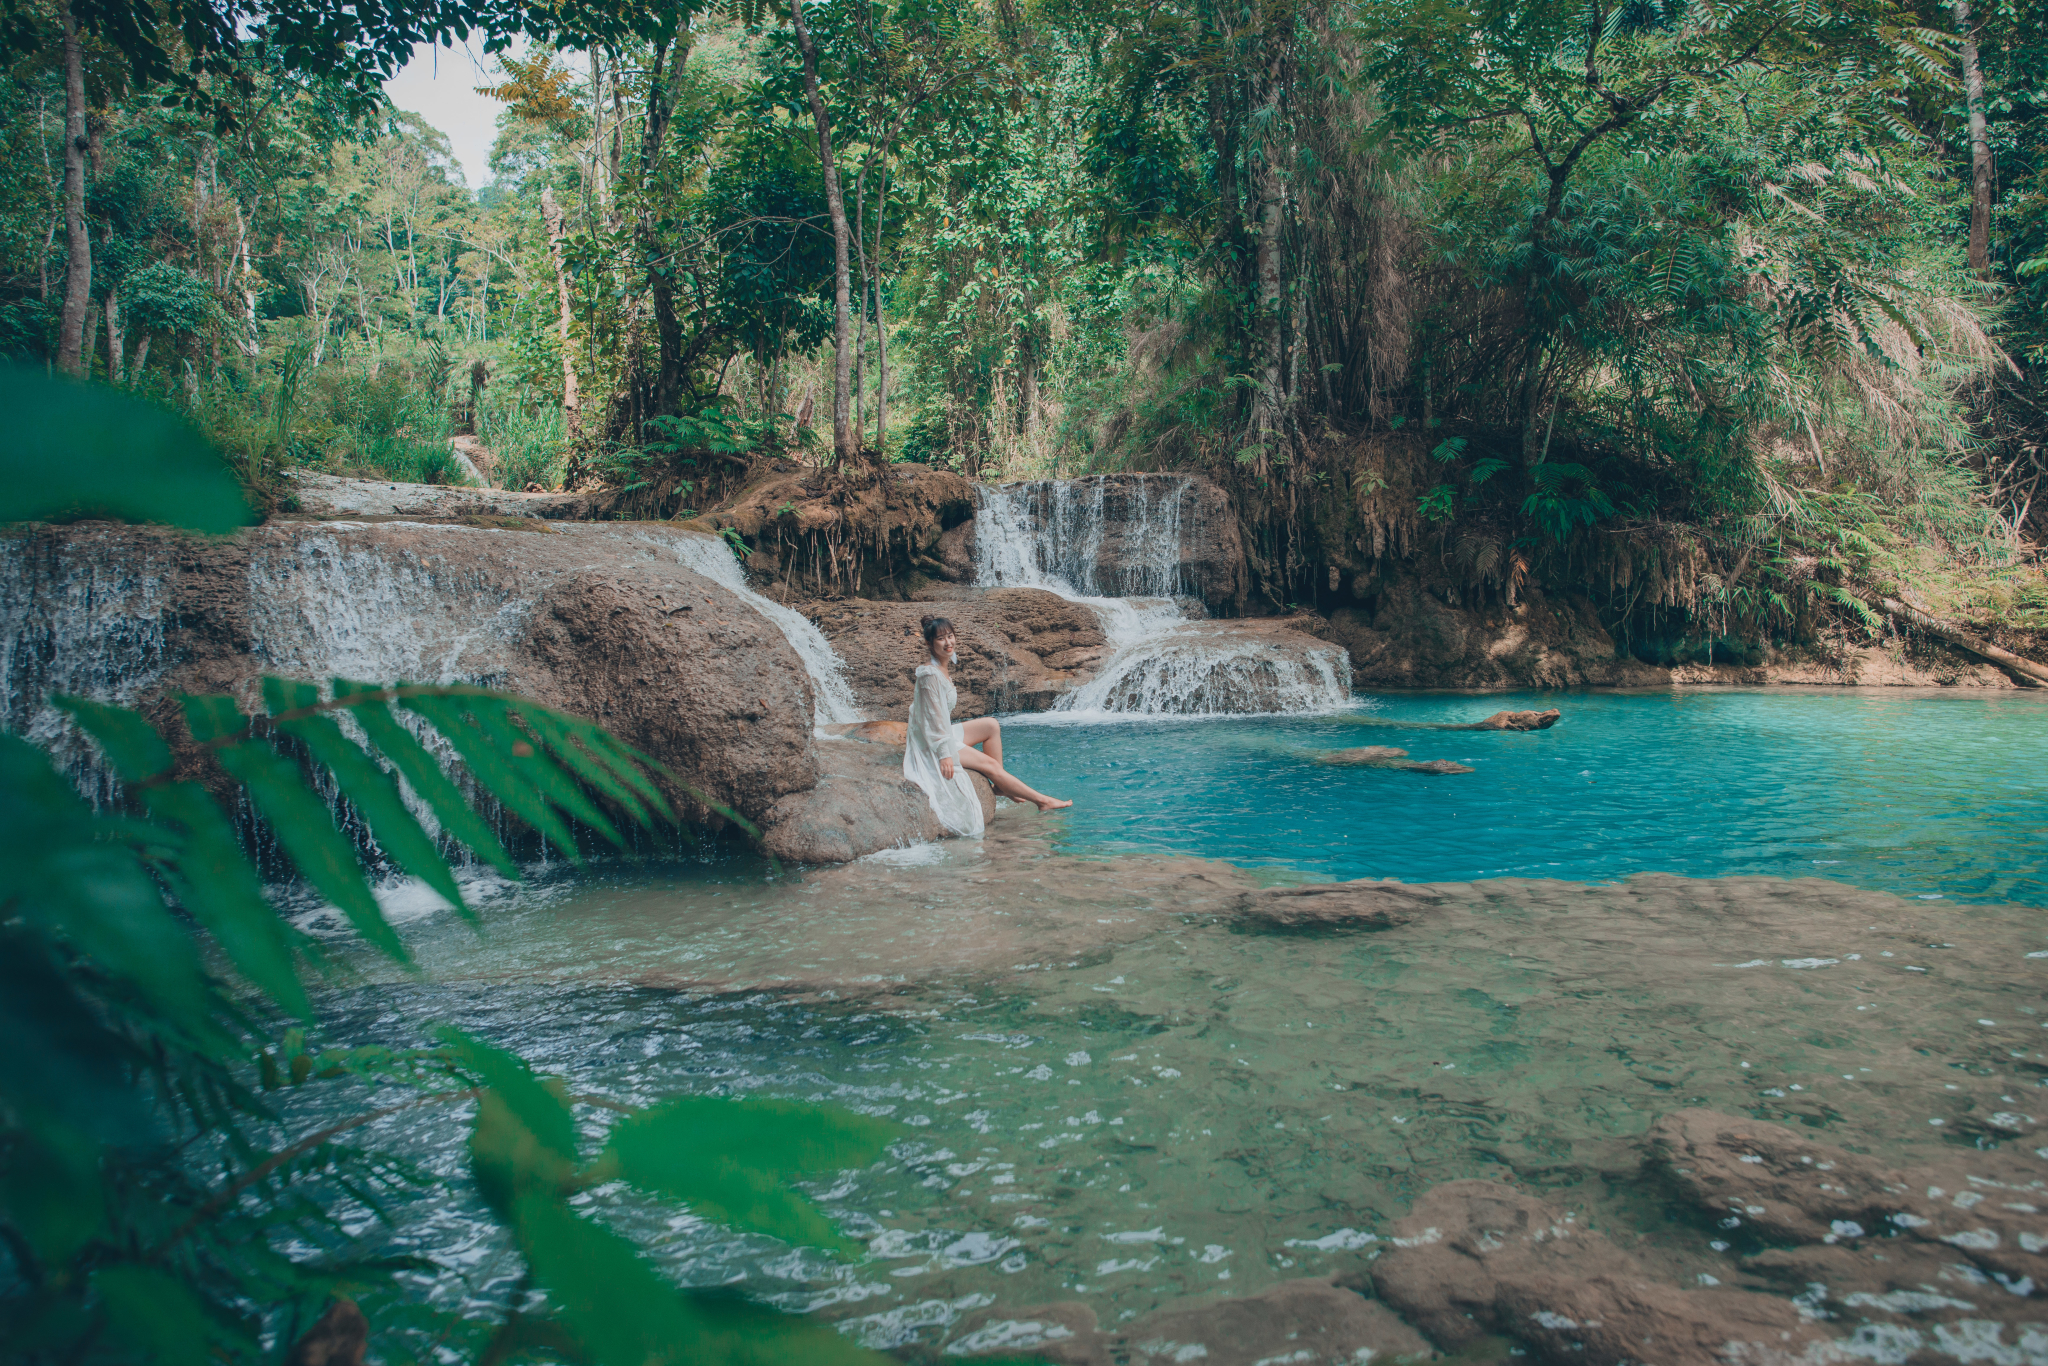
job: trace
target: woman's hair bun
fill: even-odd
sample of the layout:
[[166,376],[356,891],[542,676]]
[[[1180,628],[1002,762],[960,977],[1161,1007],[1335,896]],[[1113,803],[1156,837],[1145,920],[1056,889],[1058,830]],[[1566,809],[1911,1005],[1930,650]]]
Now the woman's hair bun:
[[931,644],[941,632],[952,629],[952,623],[944,617],[928,615],[921,618],[921,625],[924,639],[927,645]]

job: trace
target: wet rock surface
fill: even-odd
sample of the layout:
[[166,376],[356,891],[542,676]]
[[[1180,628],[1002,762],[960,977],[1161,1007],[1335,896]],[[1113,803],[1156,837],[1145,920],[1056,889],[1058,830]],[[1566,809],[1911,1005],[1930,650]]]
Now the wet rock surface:
[[1652,1362],[1686,1366],[1795,1358],[1830,1339],[1787,1300],[1728,1288],[1684,1290],[1651,1279],[1640,1262],[1602,1235],[1583,1226],[1577,1214],[1499,1183],[1465,1179],[1431,1189],[1394,1228],[1394,1247],[1375,1262],[1371,1276],[1378,1295],[1444,1350],[1456,1352],[1497,1333],[1519,1339],[1548,1361],[1594,1363]]
[[[1660,1117],[1646,1139],[1647,1169],[1722,1230],[1722,1237],[1753,1249],[1741,1260],[1744,1271],[1800,1299],[1811,1315],[1824,1316],[1874,1360],[1903,1361],[1918,1353],[1973,1359],[2034,1361],[2048,1351],[2048,1185],[2040,1159],[2024,1147],[1958,1148],[1951,1160],[1898,1167],[1777,1125],[1691,1108]],[[2002,1111],[1986,1127],[2010,1140],[2035,1128],[2034,1116]]]
[[[1318,757],[1317,762],[1334,766],[1383,768],[1434,775],[1470,773],[1476,771],[1469,766],[1446,760],[1412,761],[1407,758],[1408,750],[1384,746],[1366,746],[1327,752]],[[1492,730],[1500,727],[1485,727]]]
[[748,570],[760,585],[776,585],[776,597],[906,600],[923,588],[950,577],[940,549],[941,537],[973,516],[973,483],[958,474],[909,463],[890,465],[876,477],[848,479],[778,459],[760,464],[740,491],[719,506],[682,525],[714,534],[732,528],[752,547]]
[[1454,605],[1416,579],[1399,579],[1381,586],[1370,606],[1339,606],[1330,611],[1325,635],[1350,650],[1356,681],[1361,687],[1492,687],[1649,686],[1670,682],[1670,673],[1628,658],[1616,659],[1615,643],[1588,602],[1547,599],[1534,593],[1515,606],[1469,607]]
[[879,719],[901,719],[909,712],[915,668],[927,657],[919,622],[926,614],[946,617],[954,624],[961,657],[952,674],[959,693],[956,721],[1003,712],[1046,710],[1063,694],[1091,677],[1108,651],[1100,620],[1091,609],[1040,589],[998,589],[939,602],[886,602],[857,599],[809,604],[805,610],[845,662],[845,674],[861,704]]
[[416,484],[340,477],[298,470],[288,475],[288,504],[294,512],[325,518],[382,517],[450,519],[475,518],[538,518],[552,520],[583,520],[591,517],[591,500],[586,494],[523,492],[476,487]]
[[1087,1305],[1069,1302],[1016,1311],[988,1311],[962,1323],[964,1331],[947,1347],[948,1355],[973,1357],[1020,1353],[1059,1366],[1177,1366],[1200,1360],[1205,1366],[1333,1366],[1377,1360],[1422,1361],[1434,1355],[1430,1344],[1382,1305],[1325,1277],[1284,1281],[1256,1295],[1161,1310],[1115,1330],[1103,1331]]
[[1380,881],[1353,881],[1266,889],[1243,896],[1231,918],[1232,926],[1252,932],[1313,934],[1377,931],[1408,925],[1451,899],[1449,888]]
[[1497,712],[1482,721],[1463,726],[1448,728],[1481,731],[1509,730],[1522,732],[1549,729],[1557,723],[1561,715],[1559,709],[1552,708],[1540,711]]
[[4,640],[10,729],[57,743],[60,755],[85,773],[96,759],[43,701],[51,691],[70,691],[170,715],[177,692],[231,692],[253,707],[260,674],[373,681],[464,682],[508,689],[601,723],[672,770],[683,810],[710,819],[688,788],[755,818],[786,794],[810,788],[817,774],[809,678],[781,632],[727,590],[682,566],[656,530],[536,522],[536,531],[506,533],[440,523],[275,523],[216,540],[100,523],[43,529],[0,541],[0,573],[9,588],[0,636]]
[[[883,850],[952,837],[933,812],[926,794],[903,775],[902,723],[873,723],[848,729],[846,737],[822,739],[818,745],[818,781],[812,789],[780,798],[762,817],[765,852],[778,859],[809,864],[843,863]],[[997,798],[985,777],[970,773],[986,822],[994,819]]]

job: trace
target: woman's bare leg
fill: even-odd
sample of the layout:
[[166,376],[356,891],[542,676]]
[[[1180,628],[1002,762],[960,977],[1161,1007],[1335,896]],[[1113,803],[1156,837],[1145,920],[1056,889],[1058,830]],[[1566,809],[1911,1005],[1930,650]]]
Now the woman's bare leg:
[[986,776],[998,794],[1014,800],[1032,802],[1041,812],[1071,806],[1072,801],[1051,798],[1037,792],[1006,771],[988,755],[969,747],[964,747],[959,752],[957,761],[969,769]]
[[1001,726],[994,718],[978,718],[962,724],[964,743],[969,746],[982,745],[984,753],[1000,767],[1002,762]]

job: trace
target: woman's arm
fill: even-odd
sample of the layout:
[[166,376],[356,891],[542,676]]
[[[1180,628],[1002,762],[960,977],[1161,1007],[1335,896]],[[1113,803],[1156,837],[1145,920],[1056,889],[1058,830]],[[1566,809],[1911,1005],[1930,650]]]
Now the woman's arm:
[[910,729],[938,759],[941,776],[949,781],[953,776],[955,763],[951,741],[951,717],[942,706],[937,688],[929,674],[921,673],[916,677],[914,695],[909,722]]

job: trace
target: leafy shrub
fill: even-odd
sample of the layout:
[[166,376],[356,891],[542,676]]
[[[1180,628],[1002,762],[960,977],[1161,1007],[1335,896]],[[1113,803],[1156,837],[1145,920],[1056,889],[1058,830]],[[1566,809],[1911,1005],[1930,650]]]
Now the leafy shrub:
[[[401,962],[408,954],[371,892],[356,848],[303,769],[334,788],[384,854],[470,916],[443,850],[404,799],[399,774],[447,839],[514,878],[519,871],[486,820],[403,721],[430,728],[458,755],[475,787],[576,858],[577,830],[620,844],[619,827],[673,820],[653,763],[586,721],[485,689],[263,679],[261,719],[225,695],[182,698],[183,746],[134,711],[80,698],[55,699],[99,745],[138,814],[97,815],[38,748],[0,734],[0,1247],[0,1343],[25,1362],[152,1359],[178,1366],[271,1362],[332,1294],[392,1291],[392,1273],[420,1265],[327,1255],[336,1202],[406,1182],[398,1163],[345,1146],[343,1135],[400,1109],[474,1103],[470,1172],[546,1298],[494,1319],[454,1317],[434,1325],[432,1351],[494,1361],[534,1355],[611,1366],[691,1362],[882,1363],[838,1333],[720,1293],[678,1292],[630,1241],[590,1217],[620,1184],[738,1227],[846,1251],[852,1247],[789,1187],[797,1173],[872,1162],[891,1131],[878,1120],[796,1103],[693,1097],[622,1114],[586,1161],[572,1098],[512,1054],[448,1028],[426,1049],[321,1049],[307,985],[326,969],[276,911],[205,778],[247,797],[300,874],[374,946]],[[219,532],[251,520],[234,477],[189,426],[153,443],[141,487],[187,524]],[[96,455],[141,401],[100,393],[33,374],[7,377],[30,428]],[[366,1080],[412,1087],[413,1097],[286,1142],[263,1091]],[[0,483],[0,523],[99,498],[102,461],[71,459],[30,480]],[[201,956],[204,933],[249,986],[232,990]]]

